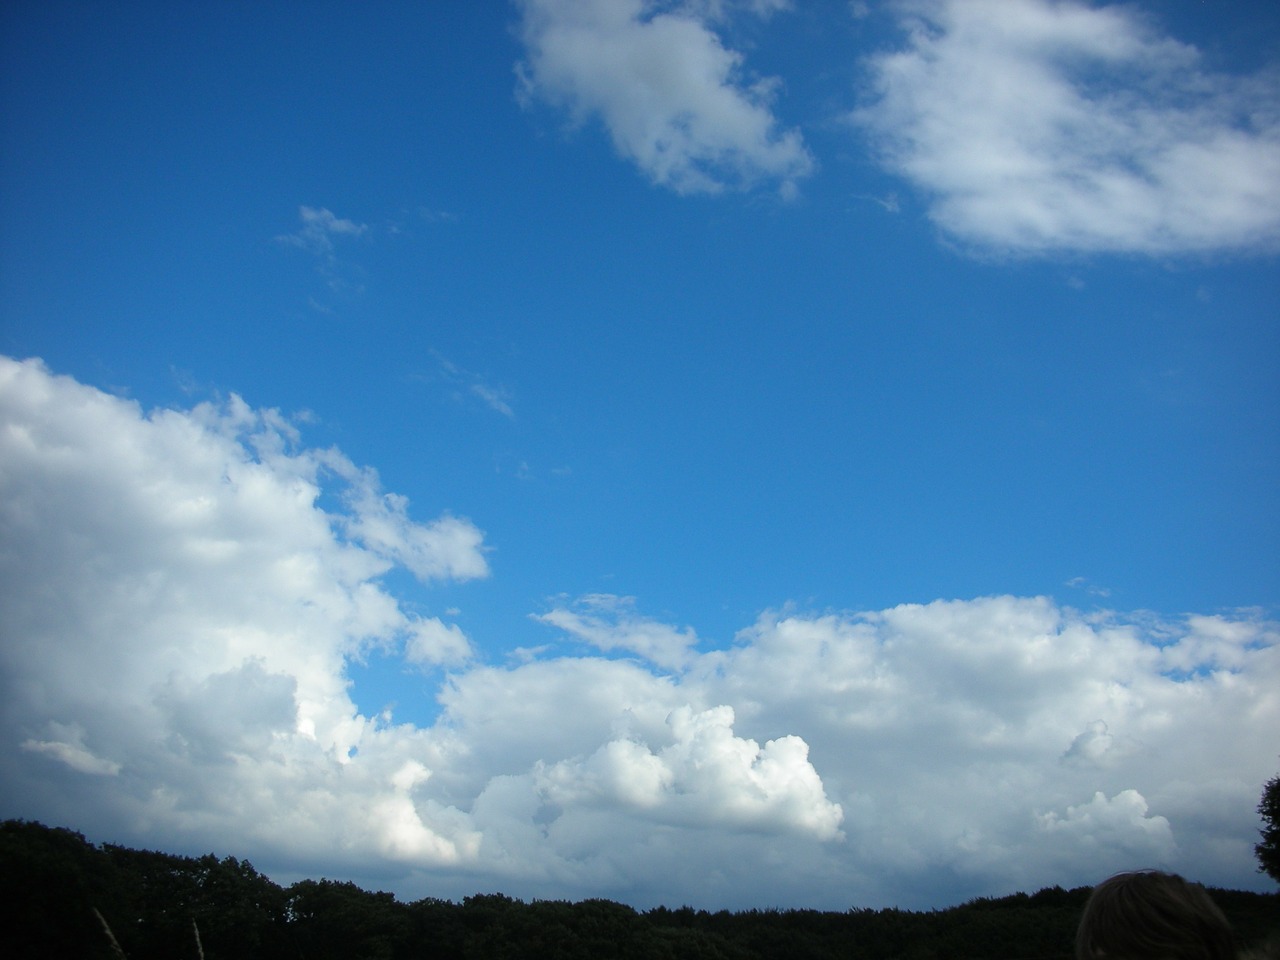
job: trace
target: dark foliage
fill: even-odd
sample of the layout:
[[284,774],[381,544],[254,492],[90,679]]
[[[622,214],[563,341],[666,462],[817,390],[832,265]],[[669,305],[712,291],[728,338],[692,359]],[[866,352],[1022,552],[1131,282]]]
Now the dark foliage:
[[1264,822],[1261,841],[1254,847],[1259,864],[1259,869],[1280,883],[1280,775],[1266,782],[1257,810]]
[[0,825],[0,898],[8,907],[4,939],[9,957],[110,957],[110,949],[93,909],[116,913],[118,882],[110,859],[78,833],[19,821],[7,821]]
[[114,871],[114,902],[100,909],[130,960],[156,960],[195,955],[196,929],[206,956],[276,956],[287,941],[285,892],[246,862],[230,857],[220,860],[211,854],[195,859],[108,845],[101,849]]
[[[130,960],[178,960],[199,957],[196,929],[206,960],[267,958],[289,960],[653,960],[759,960],[766,958],[896,960],[1070,960],[1076,922],[1090,890],[1051,888],[929,912],[856,909],[842,913],[805,910],[725,912],[661,908],[643,912],[607,900],[522,902],[497,893],[467,897],[461,904],[430,898],[406,904],[347,882],[306,880],[281,889],[245,861],[208,855],[196,858],[89,843],[81,834],[21,821],[0,822],[0,883],[10,916],[2,942],[7,958],[111,957],[111,946],[93,911],[99,911]],[[1280,895],[1212,890],[1243,943],[1258,943],[1277,929]]]

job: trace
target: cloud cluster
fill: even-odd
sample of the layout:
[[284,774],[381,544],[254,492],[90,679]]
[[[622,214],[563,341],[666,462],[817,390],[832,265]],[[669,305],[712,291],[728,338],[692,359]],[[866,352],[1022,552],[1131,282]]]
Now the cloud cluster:
[[[1252,855],[1259,788],[1274,771],[1280,716],[1280,627],[1252,613],[1163,618],[1070,611],[1045,598],[990,597],[853,613],[765,612],[725,649],[701,650],[694,632],[646,619],[629,598],[590,595],[536,616],[565,638],[539,656],[505,664],[484,661],[458,626],[408,612],[380,579],[396,563],[431,581],[486,575],[482,534],[468,521],[447,515],[425,522],[338,451],[307,448],[288,420],[238,400],[153,413],[27,362],[0,360],[0,815],[71,825],[101,839],[246,856],[264,870],[357,878],[410,895],[460,896],[497,888],[521,897],[610,897],[637,903],[757,906],[938,905],[1037,885],[1085,883],[1120,867],[1163,865],[1227,886],[1256,884]],[[349,667],[373,647],[406,665],[450,664],[436,691],[440,715],[429,727],[362,715],[350,697]]]
[[900,4],[908,37],[905,48],[869,60],[875,98],[853,115],[871,135],[884,163],[928,193],[931,216],[947,234],[974,247],[1003,252],[1101,251],[1152,254],[1274,247],[1280,236],[1280,84],[1274,70],[1255,76],[1231,76],[1205,70],[1197,50],[1160,34],[1132,5],[1089,5],[1075,0],[922,0]]
[[597,118],[604,124],[618,153],[636,164],[652,181],[681,193],[717,192],[728,187],[749,187],[763,182],[778,183],[785,194],[814,167],[799,132],[780,129],[771,107],[778,81],[752,78],[744,71],[742,54],[725,47],[714,27],[732,13],[745,12],[765,17],[786,5],[776,0],[756,0],[746,4],[720,0],[695,0],[676,4],[642,0],[522,0],[522,38],[527,54],[519,69],[522,98],[536,99],[567,110],[577,124]]
[[[447,515],[422,524],[409,518],[405,499],[382,491],[375,471],[358,468],[337,450],[305,449],[295,428],[275,411],[252,410],[238,397],[186,411],[142,412],[136,405],[48,373],[38,362],[5,360],[0,367],[0,406],[4,419],[0,458],[4,460],[2,504],[5,679],[11,683],[41,663],[55,669],[35,693],[54,724],[65,707],[81,725],[79,738],[32,739],[43,753],[82,757],[81,767],[105,748],[101,732],[76,711],[88,691],[97,720],[140,697],[156,710],[213,731],[176,706],[192,697],[214,703],[216,690],[251,686],[253,696],[227,698],[239,711],[279,700],[289,707],[270,714],[274,730],[298,725],[323,751],[340,758],[355,744],[361,724],[347,695],[343,664],[372,648],[409,642],[424,657],[443,626],[404,611],[377,579],[398,563],[424,580],[484,578],[488,572],[480,531],[470,521]],[[344,507],[332,515],[318,506],[323,491]],[[435,644],[443,659],[457,659],[458,643]]]
[[[1031,255],[1070,252],[1102,252],[1156,255],[1275,249],[1280,237],[1280,88],[1275,67],[1251,75],[1231,75],[1207,69],[1197,49],[1166,36],[1132,5],[1095,5],[1076,0],[903,0],[892,7],[907,38],[902,49],[862,57],[867,81],[862,105],[851,114],[878,161],[922,190],[932,218],[947,236],[976,252]],[[521,97],[565,109],[576,123],[601,120],[618,152],[656,183],[686,194],[776,182],[786,194],[816,167],[798,129],[781,129],[771,107],[780,79],[749,77],[742,54],[725,46],[722,36],[737,17],[767,17],[789,6],[784,0],[520,0],[525,58],[518,67]],[[865,3],[852,5],[855,18],[870,15]],[[879,203],[896,210],[896,195]]]

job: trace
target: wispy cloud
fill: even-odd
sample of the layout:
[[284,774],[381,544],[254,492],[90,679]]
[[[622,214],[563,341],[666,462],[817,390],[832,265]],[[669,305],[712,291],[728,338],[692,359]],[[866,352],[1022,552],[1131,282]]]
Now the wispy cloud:
[[681,193],[714,192],[772,182],[787,193],[815,167],[798,131],[781,129],[771,109],[778,81],[747,75],[741,54],[724,46],[714,27],[718,21],[743,12],[765,17],[786,5],[768,0],[745,3],[705,0],[663,5],[649,0],[522,0],[525,59],[519,66],[520,93],[526,102],[540,100],[567,110],[577,124],[596,118],[604,124],[618,153],[635,163],[653,182]]
[[49,735],[57,739],[41,740],[30,738],[20,743],[23,750],[43,755],[60,762],[76,772],[92,776],[115,776],[120,773],[121,765],[111,760],[96,756],[84,744],[85,730],[77,724],[66,725],[51,720],[48,724]]
[[[275,239],[279,243],[302,250],[314,258],[317,270],[331,293],[344,294],[360,293],[364,289],[358,278],[361,270],[339,254],[337,244],[370,236],[369,225],[338,217],[326,208],[314,208],[304,205],[299,208],[300,227],[292,233],[277,235]],[[332,313],[331,306],[309,296],[308,301],[312,308],[321,313]]]
[[1207,71],[1197,50],[1164,35],[1132,6],[1087,4],[1071,0],[917,0],[901,4],[907,45],[869,61],[873,95],[853,116],[869,135],[885,165],[915,183],[930,199],[930,215],[949,236],[981,250],[1027,254],[1061,251],[1106,251],[1148,254],[1274,249],[1280,241],[1280,71],[1240,77]]
[[853,199],[874,203],[879,206],[888,213],[895,214],[900,212],[901,208],[899,198],[897,192],[891,192],[881,196],[862,194],[855,195]]
[[607,652],[617,649],[629,651],[664,669],[680,669],[691,661],[697,638],[692,629],[679,630],[637,615],[635,598],[603,594],[592,594],[580,598],[574,605],[557,607],[549,612],[535,617],[539,621],[559,628],[574,637]]
[[431,351],[438,365],[433,377],[448,385],[456,399],[462,400],[468,397],[479,400],[485,407],[510,419],[515,419],[515,412],[511,405],[512,393],[505,387],[491,383],[481,375],[465,369],[437,352]]
[[509,418],[514,418],[514,412],[507,400],[509,396],[506,391],[500,390],[482,382],[473,382],[470,386],[470,392],[479,398],[491,409]]
[[314,208],[303,205],[299,209],[300,228],[294,232],[277,236],[279,242],[298,247],[322,258],[329,259],[335,255],[335,239],[363,237],[368,233],[369,226],[343,218],[339,218],[326,208]]
[[1090,595],[1104,598],[1111,596],[1111,589],[1098,585],[1092,582],[1087,578],[1082,576],[1077,576],[1066,581],[1064,585],[1073,589],[1084,590]]

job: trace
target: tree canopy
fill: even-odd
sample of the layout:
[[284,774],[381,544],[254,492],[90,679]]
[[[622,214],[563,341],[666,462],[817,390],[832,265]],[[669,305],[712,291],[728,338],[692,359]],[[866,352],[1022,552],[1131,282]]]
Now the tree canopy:
[[1280,774],[1266,783],[1257,809],[1264,822],[1261,841],[1255,846],[1255,851],[1261,870],[1280,883]]
[[[868,960],[887,958],[978,960],[1070,960],[1076,924],[1090,888],[1050,888],[998,898],[981,898],[947,910],[915,912],[896,909],[723,911],[660,907],[645,912],[607,900],[524,902],[499,893],[476,894],[458,903],[431,897],[405,904],[386,892],[369,892],[349,882],[306,879],[283,889],[243,860],[211,854],[190,857],[90,842],[74,831],[12,820],[0,823],[0,894],[10,909],[5,932],[6,956],[12,960],[58,956],[115,958],[112,936],[128,960],[303,958],[310,960],[539,960],[762,960],[766,958]],[[1211,890],[1244,944],[1257,942],[1276,927],[1280,895]]]

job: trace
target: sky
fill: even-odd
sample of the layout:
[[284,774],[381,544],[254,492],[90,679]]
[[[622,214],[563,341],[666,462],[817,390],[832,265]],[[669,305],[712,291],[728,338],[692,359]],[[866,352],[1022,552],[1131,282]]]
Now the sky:
[[52,1],[4,5],[0,23],[0,814],[78,829],[93,841],[244,858],[279,882],[330,876],[411,899],[482,894],[708,908],[937,907],[1154,866],[1224,887],[1272,890],[1253,857],[1262,784],[1280,770],[1280,334],[1280,12],[1271,1],[1094,3],[1072,0],[571,0],[162,4]]

